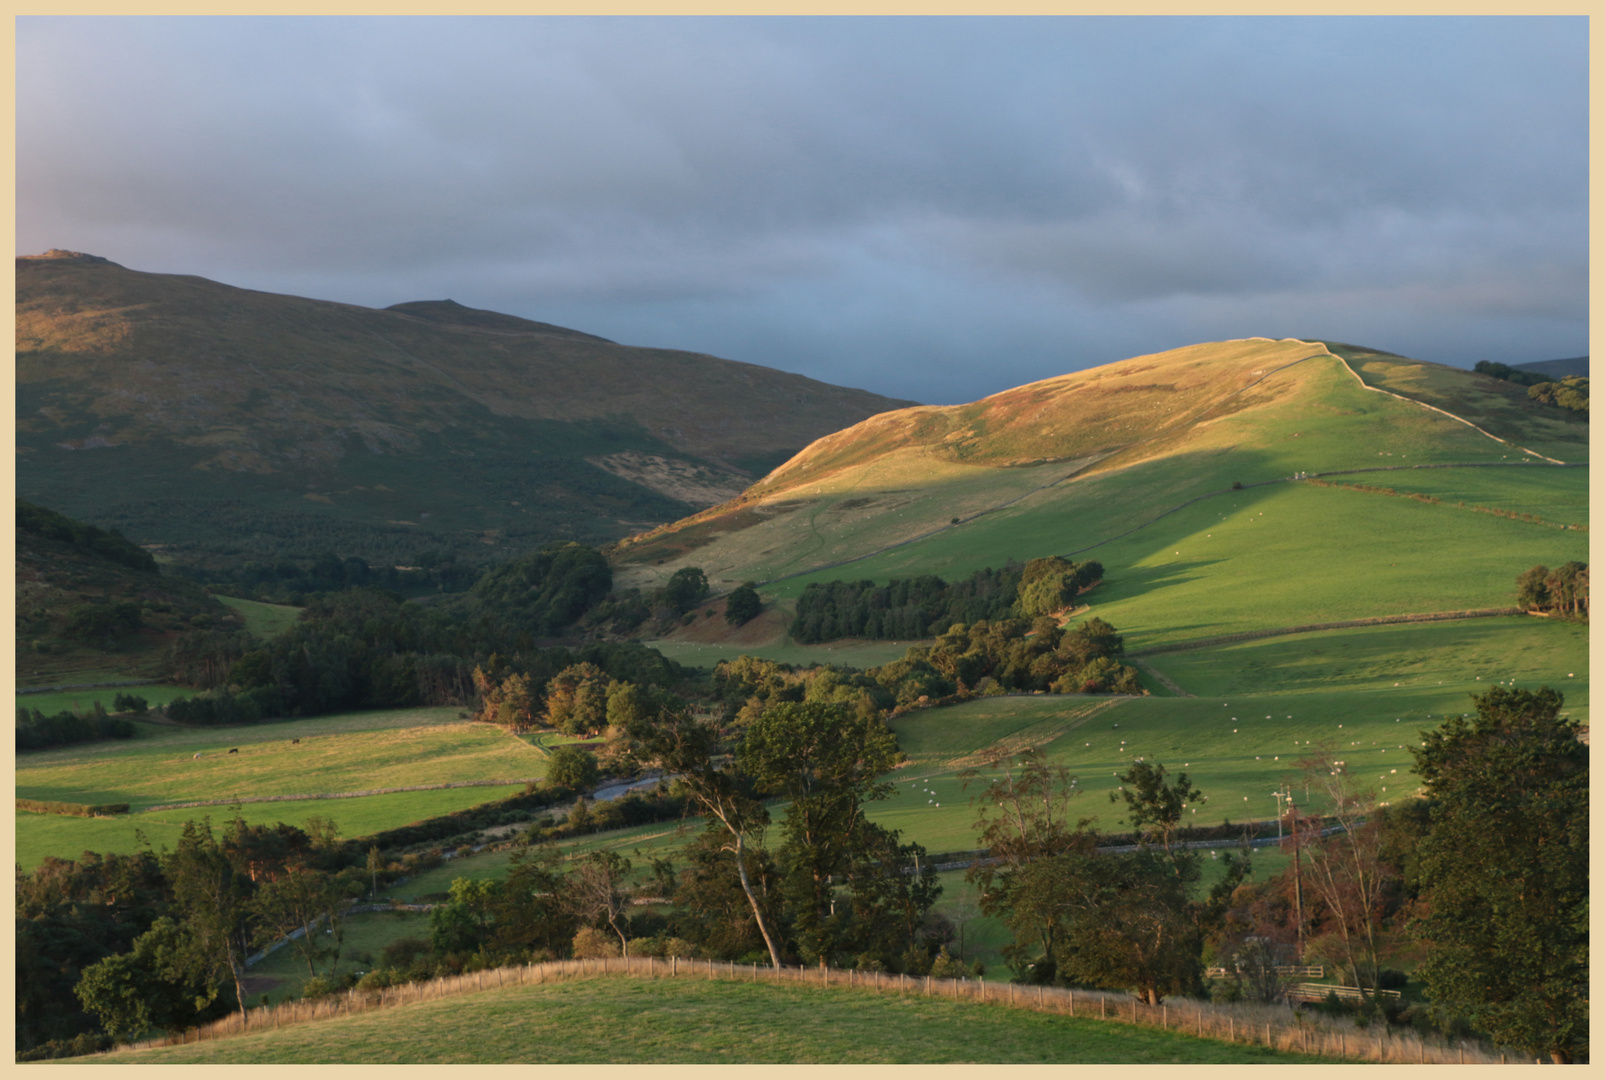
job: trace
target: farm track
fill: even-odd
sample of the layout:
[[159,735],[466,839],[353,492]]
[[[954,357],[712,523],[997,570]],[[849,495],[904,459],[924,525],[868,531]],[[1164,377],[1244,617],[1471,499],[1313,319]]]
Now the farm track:
[[1126,657],[1132,661],[1133,665],[1146,673],[1156,681],[1179,697],[1191,697],[1196,696],[1186,691],[1157,669],[1132,654]]
[[1329,352],[1328,354],[1339,360],[1363,388],[1423,407],[1466,425],[1483,435],[1498,442],[1555,465],[1565,465],[1566,463],[1510,442],[1491,433],[1474,423],[1447,410],[1392,391],[1385,390],[1368,384],[1364,380],[1345,359]]

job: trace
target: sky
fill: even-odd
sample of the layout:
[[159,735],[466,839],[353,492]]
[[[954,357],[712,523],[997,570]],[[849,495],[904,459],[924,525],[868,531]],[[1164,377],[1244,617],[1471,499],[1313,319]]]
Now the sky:
[[699,351],[935,405],[968,401],[1030,381],[1197,342],[1256,336],[1334,340],[1467,367],[1482,359],[1519,363],[1587,354],[1587,20],[1580,18],[615,18],[24,18],[17,25],[17,254],[60,248],[100,255],[135,270],[195,274],[237,286],[372,306],[446,298],[642,345]]

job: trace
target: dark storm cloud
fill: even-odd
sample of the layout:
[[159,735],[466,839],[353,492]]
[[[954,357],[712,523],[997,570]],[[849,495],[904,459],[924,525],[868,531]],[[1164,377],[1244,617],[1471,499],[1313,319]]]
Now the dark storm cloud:
[[958,400],[1123,356],[1223,337],[1319,333],[1449,362],[1541,359],[1587,351],[1586,21],[1575,19],[552,20],[20,19],[18,26],[18,250],[86,249],[139,269],[195,273],[246,286],[374,305],[443,295],[642,344],[698,349],[926,401]]

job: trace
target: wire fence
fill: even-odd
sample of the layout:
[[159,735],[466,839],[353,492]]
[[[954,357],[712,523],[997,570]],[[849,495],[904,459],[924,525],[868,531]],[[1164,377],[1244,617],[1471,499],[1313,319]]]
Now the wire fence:
[[127,1050],[201,1042],[483,991],[555,983],[599,976],[712,980],[813,985],[885,994],[946,998],[1165,1030],[1187,1035],[1340,1060],[1383,1063],[1492,1064],[1527,1060],[1468,1040],[1444,1040],[1390,1031],[1384,1023],[1362,1029],[1348,1019],[1319,1017],[1283,1006],[1209,1003],[1178,998],[1151,1006],[1128,994],[844,969],[765,966],[689,958],[619,957],[554,961],[497,968],[377,989],[356,989],[314,1000],[297,1000],[236,1013],[207,1025],[132,1044]]

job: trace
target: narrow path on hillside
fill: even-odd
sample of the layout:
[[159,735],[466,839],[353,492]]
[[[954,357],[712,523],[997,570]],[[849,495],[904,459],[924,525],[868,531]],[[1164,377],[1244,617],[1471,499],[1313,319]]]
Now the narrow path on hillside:
[[1344,358],[1328,351],[1328,355],[1338,360],[1363,388],[1429,409],[1471,427],[1482,435],[1530,455],[1556,465],[1563,465],[1567,463],[1510,442],[1491,433],[1473,422],[1446,410],[1411,397],[1370,385],[1364,380]]
[[1130,663],[1151,677],[1171,692],[1180,697],[1193,697],[1196,696],[1186,691],[1168,677],[1144,660],[1137,657],[1133,654],[1125,656]]

